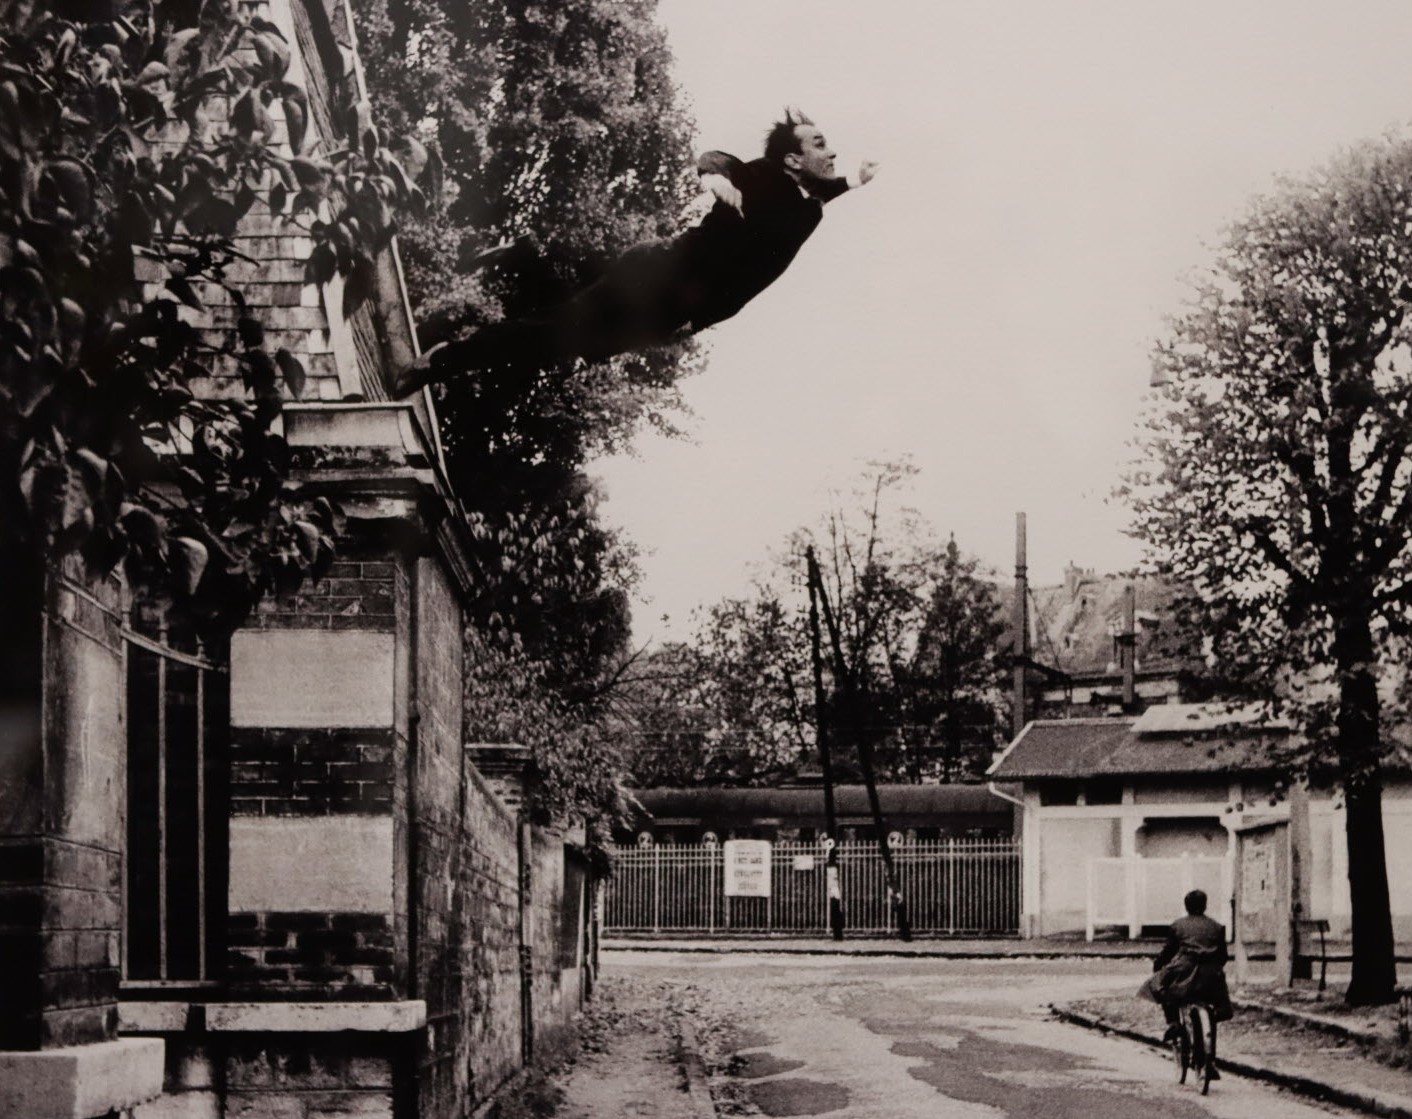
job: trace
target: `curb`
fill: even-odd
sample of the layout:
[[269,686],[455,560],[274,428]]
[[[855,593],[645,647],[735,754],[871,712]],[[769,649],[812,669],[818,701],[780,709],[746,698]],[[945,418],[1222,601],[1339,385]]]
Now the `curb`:
[[967,949],[894,949],[869,947],[859,949],[771,945],[766,942],[746,945],[693,945],[677,946],[659,942],[636,944],[619,942],[600,946],[603,953],[628,952],[650,952],[684,954],[741,955],[753,954],[869,957],[976,960],[1044,960],[1068,958],[1151,960],[1152,950],[1147,947],[1132,950],[1124,949],[1100,952],[1088,952],[1066,948],[1042,949],[1028,949],[1012,952],[996,952]]
[[685,1079],[685,1090],[693,1110],[699,1119],[717,1119],[717,1113],[709,1089],[709,1082],[704,1062],[700,1054],[693,1024],[681,1016],[677,1021],[676,1055]]
[[[1412,1119],[1412,1110],[1391,1102],[1372,1093],[1347,1090],[1306,1077],[1281,1071],[1266,1065],[1245,1060],[1220,1057],[1217,1062],[1219,1068],[1249,1078],[1263,1080],[1310,1098],[1356,1109],[1391,1119]],[[1106,1023],[1101,1019],[1051,1004],[1049,1010],[1060,1021],[1139,1042],[1160,1049],[1165,1048],[1159,1036]]]
[[1371,1044],[1385,1039],[1378,1031],[1350,1026],[1325,1016],[1252,1001],[1233,998],[1231,1003],[1235,1008],[1254,1013],[1264,1013],[1285,1021],[1313,1029],[1354,1043]]

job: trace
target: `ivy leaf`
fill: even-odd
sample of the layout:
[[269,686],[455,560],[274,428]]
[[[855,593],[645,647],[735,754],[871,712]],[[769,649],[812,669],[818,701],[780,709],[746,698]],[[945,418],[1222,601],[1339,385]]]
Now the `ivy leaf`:
[[248,89],[236,102],[232,108],[229,117],[230,123],[237,133],[245,139],[250,140],[257,127],[257,121],[255,108],[256,100],[253,89]]
[[328,174],[333,168],[329,165],[319,163],[303,157],[296,157],[290,160],[290,166],[302,188],[321,197],[328,188]]
[[268,205],[272,214],[277,215],[283,214],[288,197],[287,189],[282,182],[276,182],[271,185]]
[[264,345],[265,333],[263,324],[259,320],[246,316],[239,319],[237,323],[237,331],[242,344],[248,349],[256,349]]
[[296,532],[296,543],[301,554],[307,563],[313,563],[317,557],[319,552],[321,534],[315,526],[306,520],[296,520],[292,526]]
[[317,244],[305,262],[305,283],[324,285],[328,283],[336,273],[337,257],[328,241]]
[[354,261],[352,269],[345,278],[342,306],[343,318],[348,319],[352,316],[372,292],[375,278],[375,269],[372,259],[364,255],[359,255]]
[[257,396],[265,395],[274,390],[277,382],[277,372],[275,364],[269,354],[261,350],[250,350],[241,356],[242,377],[246,388]]
[[188,597],[195,593],[209,561],[209,552],[205,544],[190,537],[182,536],[172,540],[168,553],[169,567],[177,587]]
[[287,386],[296,399],[301,399],[306,383],[307,377],[305,369],[296,357],[286,348],[280,348],[276,351],[275,360]]
[[184,304],[194,309],[201,310],[204,306],[191,284],[185,277],[173,276],[167,280],[165,287],[175,295]]
[[307,127],[307,106],[287,96],[283,101],[287,132],[292,153],[298,155],[302,150]]
[[251,34],[250,38],[265,75],[272,80],[282,79],[285,75],[290,63],[290,49],[283,37],[261,31],[257,31]]

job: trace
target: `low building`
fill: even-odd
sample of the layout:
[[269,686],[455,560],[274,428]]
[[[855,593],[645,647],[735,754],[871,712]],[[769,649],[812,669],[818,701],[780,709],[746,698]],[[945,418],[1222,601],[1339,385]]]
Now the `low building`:
[[[1279,755],[1291,746],[1287,726],[1233,717],[1228,710],[1183,704],[1155,706],[1139,716],[1039,720],[1029,723],[991,769],[992,778],[1022,787],[1022,931],[1027,935],[1053,935],[1120,926],[1133,936],[1146,926],[1166,924],[1180,910],[1182,893],[1196,885],[1213,897],[1212,913],[1228,923],[1237,830],[1252,823],[1289,817],[1289,800],[1277,774]],[[1307,917],[1328,919],[1334,936],[1347,935],[1350,918],[1344,824],[1338,796],[1316,789],[1308,798],[1309,849]],[[1383,812],[1390,868],[1397,868],[1396,853],[1412,840],[1412,782],[1401,774],[1386,782]],[[1391,873],[1389,880],[1397,939],[1412,938],[1412,876]]]
[[[636,791],[633,795],[644,811],[636,830],[618,835],[621,842],[696,843],[706,839],[748,838],[812,842],[825,834],[825,794],[821,785],[774,788],[661,788]],[[886,828],[913,840],[1008,837],[1014,834],[1014,806],[982,784],[885,784],[877,787]],[[835,789],[835,805],[840,841],[875,839],[877,835],[865,786],[845,785]]]

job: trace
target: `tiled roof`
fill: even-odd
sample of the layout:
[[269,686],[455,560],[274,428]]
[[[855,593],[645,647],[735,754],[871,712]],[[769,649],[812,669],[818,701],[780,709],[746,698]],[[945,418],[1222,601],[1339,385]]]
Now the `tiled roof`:
[[1237,773],[1272,769],[1273,753],[1286,735],[1278,729],[1256,731],[1233,729],[1193,734],[1168,733],[1140,734],[1134,728],[1134,720],[1126,718],[1095,719],[1039,720],[1028,725],[989,773],[993,779],[1006,781],[1051,778],[1078,778],[1098,776],[1116,776]]
[[[633,797],[658,818],[725,818],[740,819],[821,817],[824,811],[823,788],[659,788],[633,791]],[[959,814],[1011,815],[1011,806],[982,785],[916,785],[886,784],[878,788],[882,810],[887,816]],[[836,811],[841,816],[868,816],[870,812],[865,787],[852,785],[835,788]]]

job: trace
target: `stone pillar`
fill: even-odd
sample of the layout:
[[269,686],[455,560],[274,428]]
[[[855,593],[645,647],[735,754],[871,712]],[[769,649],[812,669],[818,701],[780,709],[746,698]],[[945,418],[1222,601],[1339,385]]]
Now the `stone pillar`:
[[388,997],[394,984],[394,935],[399,923],[395,884],[398,875],[393,799],[405,788],[405,712],[406,572],[386,553],[360,551],[357,540],[344,540],[331,574],[288,601],[269,601],[231,640],[231,805],[228,904],[229,982],[234,990],[299,989],[351,998]]
[[475,743],[466,745],[466,751],[478,770],[512,813],[521,814],[525,803],[527,775],[532,760],[530,748],[524,745]]
[[91,583],[73,574],[53,573],[44,589],[40,686],[28,718],[11,702],[6,724],[10,733],[0,753],[0,1074],[0,1117],[84,1119],[131,1107],[160,1093],[164,1048],[160,1041],[116,1040],[126,792],[125,680],[119,587],[112,582]]

